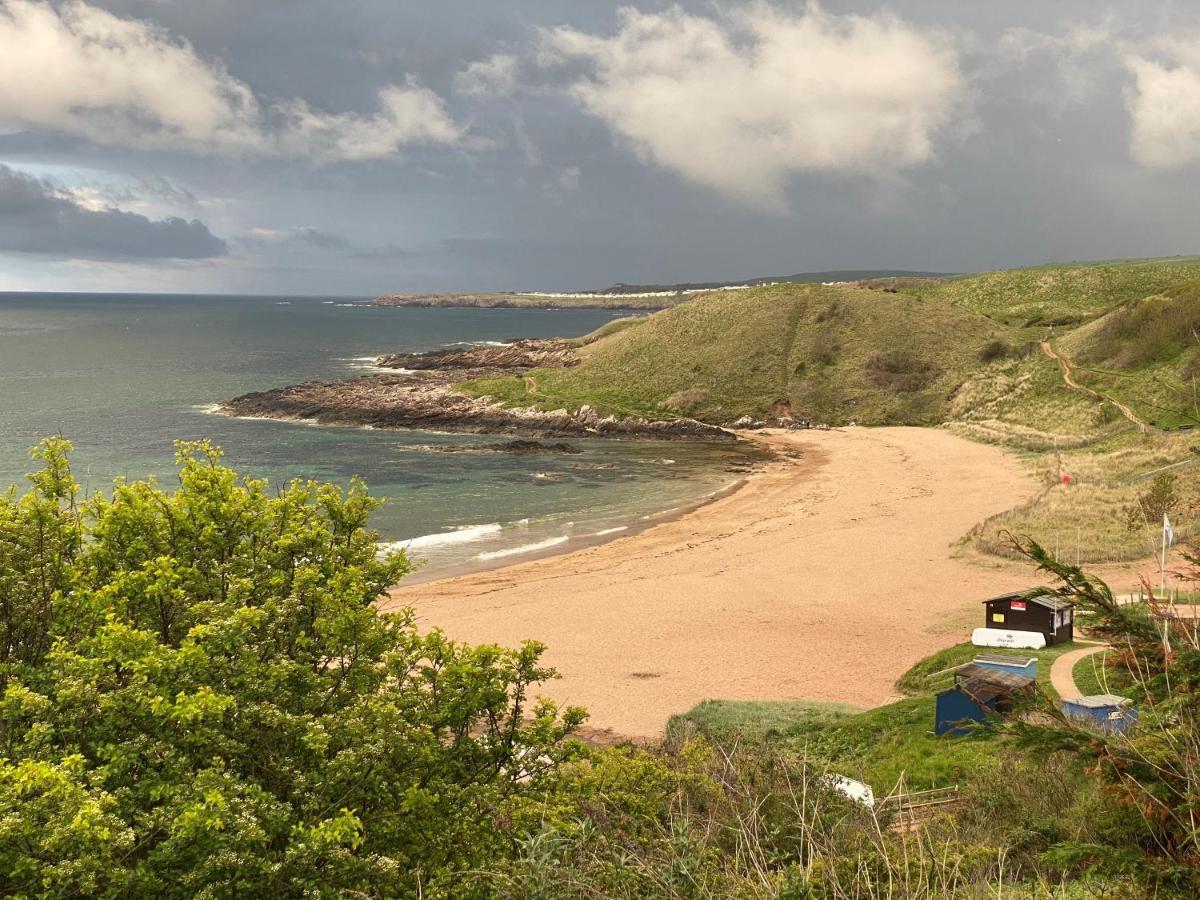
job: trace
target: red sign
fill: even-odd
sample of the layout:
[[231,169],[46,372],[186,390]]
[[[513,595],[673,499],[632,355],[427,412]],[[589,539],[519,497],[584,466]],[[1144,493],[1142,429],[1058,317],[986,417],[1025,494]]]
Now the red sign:
[[1010,604],[1010,610],[1015,611],[1026,611],[1026,601],[1012,601]]

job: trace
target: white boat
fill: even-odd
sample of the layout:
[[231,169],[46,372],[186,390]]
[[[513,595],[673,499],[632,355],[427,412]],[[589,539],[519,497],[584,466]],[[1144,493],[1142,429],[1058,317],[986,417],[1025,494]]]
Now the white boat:
[[1042,649],[1046,646],[1046,639],[1044,634],[1036,632],[981,627],[974,630],[972,636],[972,642],[975,646],[999,648]]

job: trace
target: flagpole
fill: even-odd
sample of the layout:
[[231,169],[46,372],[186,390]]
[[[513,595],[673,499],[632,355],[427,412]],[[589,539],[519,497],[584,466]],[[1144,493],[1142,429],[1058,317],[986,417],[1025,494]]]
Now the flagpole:
[[1167,514],[1164,513],[1162,532],[1162,551],[1160,561],[1160,603],[1165,593],[1165,558],[1167,550],[1167,539],[1168,521]]

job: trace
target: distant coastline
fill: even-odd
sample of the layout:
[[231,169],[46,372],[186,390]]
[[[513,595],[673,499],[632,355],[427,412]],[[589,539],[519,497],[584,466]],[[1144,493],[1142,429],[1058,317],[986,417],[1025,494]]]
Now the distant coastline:
[[481,308],[659,310],[669,308],[704,293],[746,290],[782,284],[839,284],[897,278],[939,280],[947,277],[942,273],[901,270],[831,270],[779,276],[756,277],[739,281],[666,284],[616,284],[604,290],[552,292],[493,292],[387,293],[368,301],[368,305],[388,307],[468,307]]
[[385,294],[368,301],[366,305],[382,307],[481,308],[522,309],[597,309],[655,311],[671,307],[693,295],[676,293],[625,295],[578,294],[465,293],[434,293],[430,294]]

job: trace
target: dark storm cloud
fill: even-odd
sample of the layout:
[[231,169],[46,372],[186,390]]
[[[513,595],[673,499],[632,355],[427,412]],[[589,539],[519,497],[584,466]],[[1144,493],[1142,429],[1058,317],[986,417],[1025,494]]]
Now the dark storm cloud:
[[222,256],[227,253],[226,243],[212,234],[206,225],[197,220],[187,221],[181,218],[154,220],[140,214],[109,208],[94,209],[86,207],[48,182],[0,165],[0,250],[65,257],[103,260],[154,259],[200,259]]
[[251,250],[260,250],[272,248],[290,248],[302,251],[315,249],[327,251],[345,251],[353,249],[351,242],[343,235],[305,226],[298,226],[285,229],[257,229],[250,234],[238,239],[238,243]]
[[[76,97],[78,66],[54,66],[36,96],[10,91],[8,115],[0,101],[0,160],[112,172],[112,193],[92,179],[87,184],[116,207],[202,218],[221,234],[238,235],[231,264],[186,272],[198,289],[299,289],[354,293],[414,289],[595,287],[609,282],[700,281],[821,269],[890,267],[958,271],[1067,259],[1189,252],[1200,246],[1194,184],[1200,164],[1200,7],[1163,0],[1134,4],[1088,0],[964,4],[959,0],[777,0],[752,4],[706,0],[460,0],[445,4],[309,0],[94,0],[86,7],[140,26],[125,49],[141,62],[129,79],[103,79],[104,101],[115,105],[122,83],[155,100],[150,114],[101,119]],[[123,202],[122,185],[160,176],[182,193],[136,188],[144,202]],[[195,77],[171,82],[145,73],[170,64]],[[97,28],[104,18],[67,15],[67,28]],[[84,72],[132,72],[91,58]],[[49,6],[28,0],[0,0],[0,10]]]

